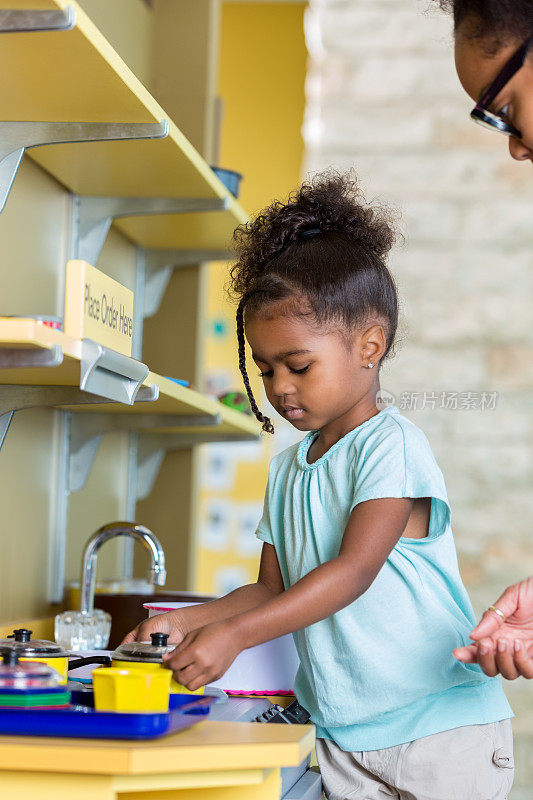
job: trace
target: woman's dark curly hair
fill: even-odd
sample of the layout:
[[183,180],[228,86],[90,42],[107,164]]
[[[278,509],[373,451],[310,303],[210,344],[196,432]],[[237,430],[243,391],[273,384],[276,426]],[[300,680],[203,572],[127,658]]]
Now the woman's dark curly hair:
[[387,253],[393,245],[395,235],[384,211],[366,204],[351,173],[343,174],[329,171],[317,175],[289,196],[288,202],[275,201],[250,222],[240,226],[234,232],[233,239],[238,261],[231,269],[228,293],[237,303],[237,334],[240,369],[253,412],[266,432],[274,433],[272,422],[260,412],[254,399],[246,369],[244,324],[246,315],[272,304],[281,304],[280,313],[308,317],[316,324],[331,326],[345,332],[353,331],[371,319],[379,319],[384,325],[387,341],[385,358],[392,348],[398,323],[398,301],[395,283],[385,263]]
[[533,34],[533,0],[438,0],[441,7],[447,11],[453,12],[455,30],[457,31],[464,21],[468,21],[467,35],[472,38],[492,40],[498,49],[509,40],[524,40]]

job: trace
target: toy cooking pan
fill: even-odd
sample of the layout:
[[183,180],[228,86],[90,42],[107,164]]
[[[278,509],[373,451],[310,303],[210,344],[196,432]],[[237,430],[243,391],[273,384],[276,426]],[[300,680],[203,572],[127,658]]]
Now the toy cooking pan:
[[[112,666],[117,668],[132,669],[138,668],[150,671],[164,669],[163,655],[175,649],[176,644],[168,643],[169,635],[161,632],[151,633],[151,642],[130,642],[119,646],[112,654]],[[170,685],[170,694],[201,694],[205,691],[203,687],[191,692],[172,678]]]
[[67,652],[57,643],[46,640],[31,639],[32,631],[23,628],[14,630],[13,634],[4,639],[0,639],[0,649],[2,653],[11,652],[17,655],[20,662],[29,661],[42,663],[57,671],[61,677],[62,683],[66,685],[68,671],[87,664],[110,665],[110,658],[106,656],[92,656],[88,658],[78,658],[72,659]]

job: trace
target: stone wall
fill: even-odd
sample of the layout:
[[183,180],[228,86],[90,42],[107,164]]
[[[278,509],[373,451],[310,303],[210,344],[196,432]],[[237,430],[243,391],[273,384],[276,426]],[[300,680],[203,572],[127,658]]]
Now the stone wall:
[[[311,0],[306,17],[306,36],[310,54],[305,122],[306,174],[327,167],[354,168],[369,199],[382,198],[400,212],[404,242],[390,259],[402,300],[402,320],[395,357],[383,366],[380,385],[394,395],[396,404],[426,432],[445,475],[453,511],[453,522],[462,573],[478,614],[498,597],[505,586],[533,572],[533,389],[533,176],[530,164],[510,160],[505,137],[479,128],[468,117],[473,104],[461,89],[454,71],[451,20],[424,0]],[[506,682],[506,690],[515,710],[517,774],[511,800],[530,799],[533,781],[533,681]]]

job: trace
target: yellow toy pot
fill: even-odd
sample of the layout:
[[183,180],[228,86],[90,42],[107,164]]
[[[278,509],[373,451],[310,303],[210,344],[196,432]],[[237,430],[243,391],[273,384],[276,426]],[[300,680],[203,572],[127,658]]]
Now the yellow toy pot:
[[61,677],[61,684],[67,684],[68,660],[68,653],[59,645],[52,641],[31,639],[32,631],[22,628],[14,630],[13,634],[4,639],[0,639],[0,649],[2,653],[9,652],[14,652],[21,662],[28,661],[43,663],[55,670]]
[[[119,646],[112,654],[112,668],[127,670],[140,670],[152,672],[162,672],[172,674],[163,661],[163,655],[175,649],[176,644],[168,644],[168,634],[158,632],[150,634],[152,642],[132,642]],[[170,693],[183,693],[196,695],[204,693],[204,687],[191,692],[172,678],[170,680]]]

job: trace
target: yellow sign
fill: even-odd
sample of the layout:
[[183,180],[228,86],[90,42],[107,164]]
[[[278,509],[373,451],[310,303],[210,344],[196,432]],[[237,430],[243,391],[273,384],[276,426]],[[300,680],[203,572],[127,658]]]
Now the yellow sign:
[[134,293],[83,260],[71,260],[67,262],[66,275],[65,322],[64,330],[67,336],[77,339],[88,338],[123,354],[131,356],[133,331],[133,309]]

